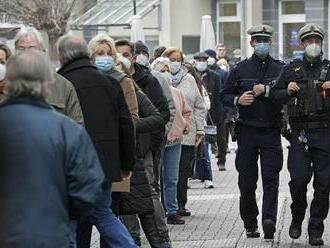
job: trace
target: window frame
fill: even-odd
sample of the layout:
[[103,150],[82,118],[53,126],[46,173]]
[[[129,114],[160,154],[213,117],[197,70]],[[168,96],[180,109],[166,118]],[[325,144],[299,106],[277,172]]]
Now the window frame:
[[[279,0],[279,9],[278,13],[279,23],[278,41],[279,45],[279,58],[282,59],[284,58],[283,54],[284,48],[284,38],[283,34],[284,28],[284,24],[293,23],[306,23],[306,13],[304,14],[282,14],[282,2],[303,1],[301,0]],[[305,3],[306,5],[306,1],[304,1]]]
[[[216,18],[217,16],[216,25],[216,42],[219,43],[220,41],[219,37],[220,31],[219,33],[220,23],[233,22],[238,22],[240,26],[240,37],[242,37],[243,37],[244,33],[243,29],[242,28],[242,16],[243,18],[242,11],[242,7],[241,9],[242,4],[241,1],[243,0],[220,0],[222,1],[218,0],[216,6]],[[220,4],[225,4],[227,3],[234,3],[236,4],[237,14],[236,16],[220,16]],[[242,38],[240,40],[240,49],[242,49]]]

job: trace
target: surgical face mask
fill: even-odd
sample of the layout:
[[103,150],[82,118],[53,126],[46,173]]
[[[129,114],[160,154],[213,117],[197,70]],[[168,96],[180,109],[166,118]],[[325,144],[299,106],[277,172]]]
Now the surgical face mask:
[[141,65],[149,67],[147,66],[149,66],[149,62],[148,57],[142,54],[139,54],[136,58],[136,63],[140,64]]
[[97,56],[95,59],[95,64],[98,69],[104,72],[107,72],[111,70],[114,64],[114,61],[112,57],[110,56]]
[[263,58],[264,58],[269,54],[270,50],[270,44],[268,43],[257,43],[255,46],[255,54],[260,57]]
[[174,61],[176,62],[170,62],[169,65],[169,71],[172,73],[170,74],[175,74],[180,70],[181,66],[181,62]]
[[6,75],[6,66],[2,64],[0,64],[0,81],[4,80]]
[[131,67],[131,61],[128,59],[122,56],[120,56],[119,59],[119,61],[123,63],[125,67],[129,70]]
[[211,57],[210,56],[207,60],[207,64],[210,65],[214,65],[216,62],[215,58]]
[[312,58],[316,58],[320,56],[321,52],[321,50],[322,50],[320,45],[315,43],[313,43],[308,45],[307,45],[305,49],[305,52],[308,57]]
[[207,69],[207,62],[205,61],[198,61],[200,62],[196,62],[196,66],[195,66],[198,71],[203,72]]

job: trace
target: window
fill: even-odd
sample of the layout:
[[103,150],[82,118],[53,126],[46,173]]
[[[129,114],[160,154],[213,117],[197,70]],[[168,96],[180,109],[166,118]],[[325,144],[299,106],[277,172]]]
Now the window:
[[220,3],[219,6],[219,10],[220,16],[237,16],[237,4],[235,3]]
[[183,53],[186,54],[193,54],[199,51],[200,49],[200,36],[182,36],[182,43]]
[[232,52],[236,49],[241,49],[241,36],[242,38],[241,21],[242,18],[241,13],[241,4],[240,0],[222,0],[218,1],[217,10],[217,41],[226,44],[227,55],[231,58]]
[[305,12],[305,2],[303,1],[283,1],[282,4],[282,14],[286,14],[284,15],[291,14],[304,14]]
[[298,32],[301,27],[303,27],[304,23],[284,23],[283,26],[283,53],[285,56],[285,58],[296,58],[301,56],[303,51],[299,46],[299,41]]
[[293,58],[302,57],[303,51],[299,46],[299,39],[298,34],[299,30],[305,23],[306,16],[305,15],[305,2],[296,0],[280,0],[279,7],[279,55],[280,59],[286,60],[290,60]]
[[241,35],[240,22],[222,22],[224,23],[219,23],[219,42],[226,44],[226,48],[228,56],[230,56],[235,49],[240,49],[241,47]]

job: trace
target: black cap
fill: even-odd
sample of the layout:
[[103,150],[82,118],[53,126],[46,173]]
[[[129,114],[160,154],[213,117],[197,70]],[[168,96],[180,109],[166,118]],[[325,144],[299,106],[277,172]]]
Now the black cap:
[[204,59],[202,58],[207,59],[209,58],[209,55],[207,53],[203,52],[198,52],[194,54],[193,58],[196,59]]
[[147,46],[141,41],[138,41],[134,43],[133,46],[133,50],[134,54],[141,54],[139,53],[144,52],[149,55],[149,50]]

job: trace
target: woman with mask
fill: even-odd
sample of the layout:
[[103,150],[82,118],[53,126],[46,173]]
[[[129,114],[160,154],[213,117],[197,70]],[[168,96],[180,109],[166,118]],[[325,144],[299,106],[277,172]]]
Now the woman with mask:
[[187,101],[189,106],[192,110],[190,132],[183,137],[179,169],[179,177],[177,190],[178,210],[178,214],[182,216],[189,216],[192,214],[186,208],[187,198],[188,178],[191,173],[191,162],[193,159],[195,146],[201,143],[204,137],[204,121],[206,114],[203,98],[199,90],[196,82],[194,78],[183,64],[184,60],[182,51],[177,48],[171,47],[165,50],[162,56],[169,59],[169,70],[173,87],[181,90]]
[[151,69],[162,73],[166,79],[167,83],[169,84],[176,108],[175,117],[168,134],[167,133],[165,148],[163,158],[161,163],[162,167],[163,191],[165,207],[167,218],[167,224],[184,224],[185,222],[180,215],[177,214],[178,207],[177,198],[177,186],[179,174],[179,165],[181,153],[181,143],[184,135],[189,133],[190,126],[191,110],[181,90],[178,89],[171,86],[171,77],[168,71],[169,69],[169,58],[159,57],[151,65]]
[[[118,64],[118,58],[114,40],[106,34],[98,34],[89,42],[88,46],[90,51],[90,56],[92,61],[98,69],[107,74],[113,77],[118,80],[121,86],[124,93],[125,99],[134,122],[138,121],[138,108],[136,96],[134,86],[133,80],[126,75]],[[130,63],[124,66],[130,67]]]
[[0,44],[0,101],[4,98],[3,91],[4,91],[5,83],[6,67],[6,63],[10,56],[11,56],[11,52],[9,48],[9,47],[4,44]]

